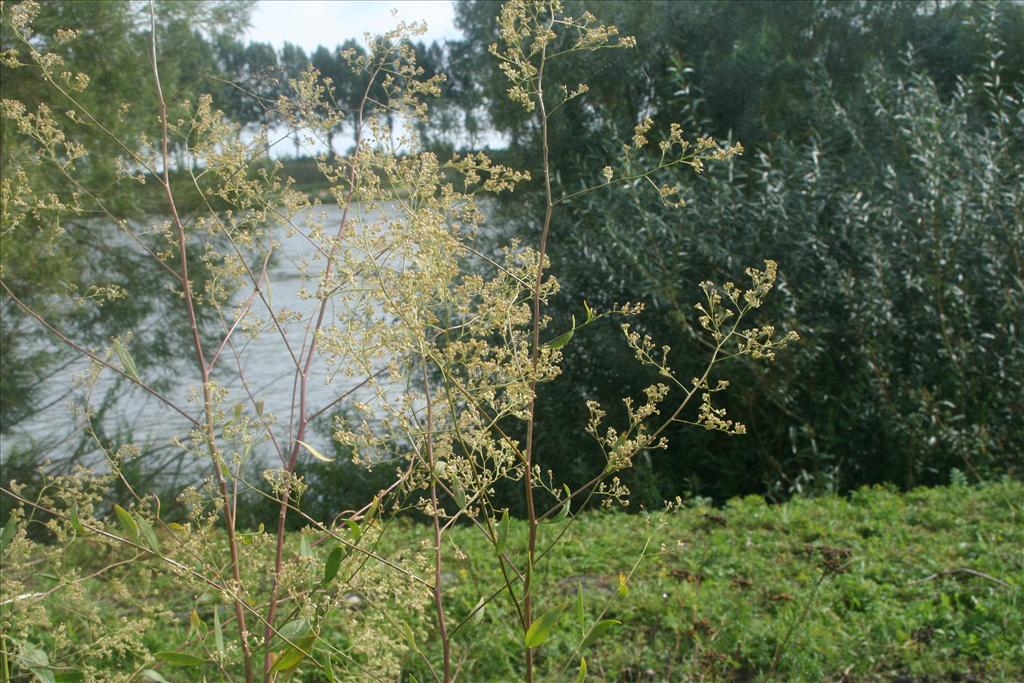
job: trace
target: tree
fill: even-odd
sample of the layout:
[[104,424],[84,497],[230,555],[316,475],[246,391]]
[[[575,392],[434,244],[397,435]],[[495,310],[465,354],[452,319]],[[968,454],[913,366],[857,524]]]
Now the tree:
[[[2,65],[3,96],[8,103],[18,100],[29,103],[41,134],[47,125],[61,139],[74,136],[91,153],[78,161],[73,179],[56,167],[34,161],[38,150],[55,141],[38,136],[34,147],[17,134],[16,109],[6,104],[0,122],[0,164],[3,170],[3,227],[0,233],[0,272],[13,291],[25,302],[88,344],[99,344],[117,328],[138,330],[130,346],[140,359],[167,359],[180,351],[184,342],[173,329],[181,322],[167,304],[174,298],[151,282],[129,247],[116,237],[118,221],[132,220],[160,209],[158,195],[138,191],[146,176],[138,160],[150,157],[157,127],[151,115],[156,102],[151,88],[145,87],[153,67],[138,56],[146,50],[150,7],[128,2],[82,3],[47,3],[21,2],[4,8],[0,45],[7,55]],[[208,41],[246,24],[250,3],[222,2],[159,2],[154,20],[162,37],[181,48],[160,58],[169,91],[181,101],[192,97],[206,85],[197,75],[210,65]],[[3,386],[0,430],[8,432],[35,409],[52,373],[68,360],[67,352],[44,341],[37,326],[5,295],[0,320],[3,359],[0,380]],[[12,22],[32,18],[32,44],[62,60],[49,77],[59,84],[61,91],[41,86],[37,67],[10,51],[22,48],[12,29]],[[99,285],[102,280],[139,294],[128,299],[117,289]],[[112,136],[128,142],[126,149],[107,144]],[[70,292],[76,305],[57,303]],[[110,92],[117,92],[122,100],[109,102]],[[78,27],[74,40],[66,27]],[[80,118],[85,109],[95,118]]]
[[[286,82],[299,79],[304,71],[310,64],[310,60],[305,53],[303,49],[299,46],[286,42],[283,46],[279,58],[279,62]],[[295,149],[295,157],[298,158],[300,154],[301,139],[299,135],[293,135],[292,139]]]
[[[678,349],[700,350],[689,294],[708,273],[732,279],[753,254],[773,254],[794,282],[775,303],[775,314],[806,334],[808,352],[785,361],[782,382],[748,369],[733,404],[759,436],[756,440],[723,440],[712,434],[674,432],[672,457],[639,463],[630,482],[652,505],[685,489],[722,498],[749,492],[847,488],[884,479],[907,485],[943,481],[951,467],[974,470],[978,477],[1014,469],[1012,420],[996,406],[1020,403],[1011,377],[1019,374],[1009,348],[963,363],[983,369],[962,389],[946,382],[957,375],[934,322],[945,315],[953,348],[989,349],[989,336],[1016,343],[1004,310],[980,301],[1009,302],[995,291],[1015,291],[1013,232],[1020,221],[1007,218],[1019,195],[1002,180],[1017,178],[1012,154],[1001,156],[996,149],[1017,149],[1013,131],[1001,124],[950,138],[951,149],[932,149],[928,165],[901,140],[899,130],[962,130],[964,122],[1016,119],[1015,89],[1021,85],[1024,13],[1019,5],[864,3],[600,3],[600,11],[639,41],[633,54],[609,52],[589,66],[566,63],[555,78],[584,78],[596,93],[558,119],[552,150],[557,175],[571,189],[600,183],[600,158],[629,141],[616,132],[650,115],[657,123],[680,118],[688,130],[741,140],[748,154],[709,174],[685,195],[692,207],[681,218],[637,189],[571,200],[555,231],[553,257],[565,293],[551,314],[567,326],[588,292],[603,292],[593,307],[625,300],[652,300],[653,315],[644,318],[644,329]],[[642,384],[626,353],[596,357],[581,348],[567,350],[566,384],[548,386],[537,435],[555,455],[554,467],[581,477],[598,453],[566,437],[565,425],[587,421],[571,397],[606,399]],[[920,300],[877,273],[915,272],[933,299],[950,283],[924,263],[938,263],[959,222],[938,207],[925,219],[916,203],[939,183],[950,197],[999,196],[1007,202],[978,213],[979,225],[988,225],[982,253],[959,246],[944,257],[947,272],[979,267],[996,289],[965,275],[961,317],[922,308],[913,314],[915,325],[899,332],[882,323],[886,304]],[[452,78],[477,84],[464,103],[468,113],[487,110],[489,125],[511,136],[508,159],[528,159],[540,144],[537,132],[511,107],[492,76],[472,79],[469,72]],[[493,4],[468,2],[458,5],[458,23],[468,36],[458,49],[478,58],[494,39]],[[532,196],[496,205],[506,232],[528,238],[539,229],[534,217],[543,188],[535,183]],[[844,207],[854,196],[863,214],[892,228],[887,249],[864,234],[838,225],[855,217]],[[856,329],[889,331],[862,345],[851,344],[851,311],[876,311]],[[997,83],[987,64],[998,53],[1000,96],[984,96],[983,82]],[[890,188],[867,183],[888,166],[902,182]],[[867,254],[878,261],[871,276],[850,259]],[[938,240],[920,234],[917,219],[946,236]],[[616,332],[594,330],[610,349]],[[1001,172],[986,179],[981,169],[990,163]],[[894,95],[913,84],[914,98]],[[577,2],[570,12],[578,16],[589,4]],[[983,386],[1000,388],[982,399]]]

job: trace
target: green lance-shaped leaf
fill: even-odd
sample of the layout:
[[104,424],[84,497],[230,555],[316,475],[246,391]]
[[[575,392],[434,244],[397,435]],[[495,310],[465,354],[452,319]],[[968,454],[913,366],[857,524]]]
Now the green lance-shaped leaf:
[[371,503],[371,504],[364,517],[364,520],[367,525],[369,525],[375,516],[379,509],[380,505],[380,500],[379,496],[375,496]]
[[584,635],[586,626],[585,623],[585,616],[583,594],[583,587],[582,580],[579,580],[578,584],[577,599],[577,617],[581,636]]
[[452,492],[453,498],[460,509],[464,509],[466,505],[466,493],[465,489],[461,483],[457,481],[452,483]]
[[576,327],[575,315],[572,316],[572,328],[566,332],[547,343],[547,345],[550,349],[555,350],[564,347],[573,337]]
[[586,677],[587,673],[587,666],[585,658],[581,657],[579,669],[576,679],[576,683],[583,683]]
[[407,643],[410,649],[416,652],[420,651],[416,642],[415,635],[411,627],[408,623],[403,621],[403,632]]
[[81,521],[77,501],[74,501],[69,511],[69,517],[71,525],[75,532],[81,535],[85,535],[87,532]]
[[183,667],[190,667],[199,666],[205,664],[208,660],[189,653],[170,651],[161,651],[154,654],[156,658],[172,666]]
[[140,539],[143,545],[156,554],[160,554],[159,542],[151,525],[145,518],[138,514],[134,515],[137,526]]
[[434,464],[432,469],[433,473],[436,478],[444,478],[447,470],[447,462],[443,460],[437,460]]
[[563,485],[565,496],[564,501],[557,515],[541,523],[553,524],[564,521],[568,518],[571,507],[571,491],[567,485]]
[[190,629],[190,633],[203,633],[207,630],[205,622],[202,620],[197,611],[193,608],[189,616]]
[[326,658],[323,664],[323,672],[327,679],[328,683],[335,683],[336,679],[333,669],[333,665],[332,658],[329,652],[326,654]]
[[620,625],[620,621],[613,619],[607,619],[599,622],[594,625],[584,639],[579,649],[584,649],[588,647],[609,630],[615,626]]
[[325,563],[324,574],[322,581],[323,584],[328,584],[336,577],[339,571],[344,552],[342,546],[336,546],[330,553]]
[[314,551],[312,549],[305,535],[300,535],[300,556],[306,558],[311,558],[315,557]]
[[278,651],[290,646],[290,643],[297,643],[302,639],[308,636],[311,630],[311,626],[307,620],[303,618],[299,618],[284,624],[276,633],[269,645],[262,649],[265,651]]
[[143,679],[157,683],[170,683],[160,673],[152,669],[145,669],[139,672],[139,676]]
[[486,607],[485,599],[482,595],[471,612],[471,622],[474,626],[478,624],[482,621]]
[[17,531],[18,521],[16,517],[12,512],[9,516],[8,520],[0,533],[0,550],[5,549],[13,539]]
[[353,543],[358,543],[362,535],[363,531],[359,524],[354,521],[350,519],[344,520],[349,530]]
[[629,588],[627,584],[627,579],[624,573],[620,572],[618,579],[618,587],[617,591],[619,596],[625,598],[629,593]]
[[510,527],[508,508],[503,510],[502,516],[497,529],[496,552],[500,555],[506,546],[509,535]]
[[215,646],[220,655],[224,655],[224,637],[219,615],[219,606],[214,606],[214,613],[213,617]]
[[320,452],[314,447],[302,441],[297,441],[300,445],[304,447],[314,458],[323,462],[328,463],[334,462],[334,459],[328,457],[324,455]]
[[543,614],[532,623],[526,633],[524,641],[527,648],[535,648],[542,644],[547,640],[562,614],[561,608],[555,608]]
[[291,646],[280,655],[275,662],[271,670],[272,673],[278,673],[291,670],[298,666],[309,654],[316,640],[316,635],[310,635],[297,642],[295,646]]
[[136,520],[129,512],[118,505],[114,504],[114,511],[127,538],[136,544],[140,544],[139,529]]
[[141,384],[142,382],[139,376],[134,360],[130,354],[120,341],[116,341],[114,347],[123,369],[127,375],[133,379],[137,383]]

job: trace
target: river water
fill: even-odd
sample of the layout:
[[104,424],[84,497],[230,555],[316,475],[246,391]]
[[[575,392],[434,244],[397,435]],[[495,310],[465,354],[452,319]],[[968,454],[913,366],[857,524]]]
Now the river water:
[[[226,349],[215,368],[214,379],[230,392],[224,403],[228,414],[236,403],[244,403],[251,417],[255,409],[248,393],[260,401],[263,413],[276,416],[276,439],[283,449],[290,441],[290,424],[294,423],[295,368],[284,342],[276,332],[269,331],[250,343],[244,335],[235,334],[239,358]],[[19,424],[14,432],[0,440],[0,461],[16,450],[31,449],[40,460],[65,461],[83,433],[74,416],[74,406],[81,403],[81,390],[72,397],[64,395],[76,377],[89,368],[88,360],[78,359],[46,383],[53,388],[38,405],[51,406]],[[107,435],[131,433],[131,442],[146,449],[161,449],[169,459],[183,451],[172,446],[176,438],[188,442],[190,427],[188,420],[137,386],[122,386],[122,392],[101,421]],[[284,226],[274,226],[273,235],[279,246],[268,274],[271,285],[265,289],[275,311],[283,307],[299,313],[305,321],[315,313],[318,301],[300,297],[300,289],[315,290],[316,286],[296,274],[295,262],[314,257],[317,248],[301,234],[289,234]],[[165,397],[197,419],[201,409],[194,399],[201,386],[195,360],[181,358],[169,371],[175,379]],[[307,393],[311,413],[328,404],[354,387],[360,379],[338,377],[329,383],[326,367],[313,361]],[[315,208],[325,226],[338,225],[343,213],[335,204]],[[308,431],[305,440],[324,453],[330,453],[329,437],[323,429]],[[118,382],[114,374],[106,370],[92,389],[92,396],[101,397]],[[288,330],[289,345],[296,351],[302,347],[305,324],[296,324]],[[268,443],[256,448],[256,457],[271,464],[278,458],[276,450]],[[257,298],[252,311],[265,320],[266,310]],[[367,224],[385,215],[381,213],[360,216]],[[236,295],[240,302],[248,297],[252,289],[244,289]],[[146,381],[147,368],[138,368],[140,376]],[[249,389],[242,385],[239,363]],[[302,225],[301,214],[292,224]],[[356,390],[352,396],[359,399],[361,392]]]

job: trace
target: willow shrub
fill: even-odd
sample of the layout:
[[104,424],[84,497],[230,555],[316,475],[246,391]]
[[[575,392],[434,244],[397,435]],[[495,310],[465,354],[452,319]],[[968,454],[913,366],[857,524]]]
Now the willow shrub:
[[[954,468],[976,481],[1021,473],[1020,456],[1024,443],[1018,412],[1024,401],[1024,238],[1023,93],[1007,81],[998,42],[992,37],[990,65],[944,94],[909,53],[902,64],[865,71],[859,97],[839,99],[820,71],[809,67],[806,104],[808,135],[798,140],[782,140],[703,178],[686,192],[691,204],[683,219],[639,193],[591,194],[573,219],[581,227],[568,249],[578,249],[562,284],[571,292],[603,280],[621,296],[647,291],[658,314],[647,318],[648,329],[679,348],[700,347],[700,335],[687,314],[686,289],[700,274],[729,272],[754,254],[785,257],[787,281],[771,304],[770,316],[800,330],[807,342],[771,374],[752,364],[736,371],[738,386],[731,405],[742,407],[758,440],[724,442],[693,433],[673,433],[673,456],[653,463],[652,499],[690,482],[696,493],[724,498],[751,491],[771,491],[775,496],[849,490],[868,483],[893,482],[905,488],[947,482]],[[597,395],[632,385],[637,375],[621,360],[598,381]],[[643,217],[639,230],[619,225],[612,217],[631,213]],[[569,371],[589,363],[584,353],[567,358]],[[553,391],[572,393],[564,382]]]
[[[627,303],[598,310],[581,301],[571,328],[552,330],[544,309],[559,291],[546,254],[553,212],[582,194],[562,194],[543,154],[545,204],[540,241],[484,253],[474,245],[487,220],[478,202],[483,194],[516,191],[529,177],[474,153],[443,159],[422,150],[410,124],[425,117],[441,77],[423,77],[407,38],[425,27],[405,24],[345,57],[366,88],[355,113],[340,112],[325,98],[326,84],[312,68],[290,83],[291,96],[263,104],[280,125],[322,140],[346,115],[354,116],[356,145],[350,155],[317,159],[344,217],[333,226],[273,168],[253,163],[265,155],[264,142],[247,142],[207,97],[178,102],[160,87],[158,37],[154,29],[150,55],[159,127],[154,136],[107,140],[122,151],[117,168],[123,177],[156,179],[166,200],[165,219],[140,229],[106,208],[101,190],[76,183],[76,171],[91,160],[75,133],[99,125],[75,95],[90,86],[87,75],[63,71],[60,57],[32,38],[33,2],[3,8],[19,44],[3,54],[4,69],[25,69],[65,98],[65,111],[5,99],[2,114],[31,152],[24,164],[50,164],[68,178],[66,193],[35,194],[27,170],[10,168],[3,178],[3,231],[50,221],[36,238],[60,242],[62,217],[99,213],[119,227],[179,298],[189,324],[179,331],[193,346],[192,401],[180,405],[146,382],[152,371],[131,357],[128,329],[103,348],[88,348],[52,325],[4,281],[4,295],[58,339],[91,360],[86,389],[107,372],[132,382],[187,426],[176,443],[193,464],[206,464],[209,476],[179,492],[188,517],[168,522],[160,496],[132,485],[124,471],[142,455],[136,444],[95,440],[105,459],[96,466],[49,478],[32,498],[13,480],[1,489],[17,506],[3,530],[2,661],[5,674],[49,681],[78,674],[90,680],[164,680],[164,676],[240,680],[396,680],[408,658],[422,659],[438,681],[452,681],[461,662],[460,634],[490,611],[520,626],[523,679],[535,680],[535,657],[560,622],[563,597],[538,593],[539,574],[579,508],[594,500],[625,503],[628,493],[618,477],[643,453],[665,447],[664,429],[678,422],[737,435],[745,430],[716,403],[729,382],[719,375],[722,362],[738,357],[767,360],[796,336],[752,320],[778,276],[774,261],[747,271],[747,285],[701,283],[695,324],[705,331],[708,352],[695,376],[676,373],[670,348],[632,330],[643,305]],[[610,424],[604,405],[587,401],[588,421],[569,427],[597,443],[605,458],[587,483],[571,491],[545,464],[545,453],[533,436],[538,384],[557,381],[565,347],[585,343],[587,328],[619,319],[626,349],[660,378],[623,402],[627,419]],[[510,99],[532,114],[545,141],[550,117],[584,97],[587,86],[546,82],[544,66],[567,55],[634,45],[589,14],[566,17],[559,3],[510,2],[499,16],[501,41],[490,49],[509,81]],[[678,125],[659,135],[644,118],[592,191],[647,184],[665,205],[677,205],[678,184],[651,182],[671,170],[696,171],[741,152],[706,138],[689,142]],[[303,500],[317,496],[296,472],[299,462],[332,460],[309,443],[311,420],[342,407],[333,435],[359,463],[393,475],[363,509],[308,512]],[[444,551],[456,524],[472,526],[489,543],[491,569],[474,610],[455,619],[447,607]],[[258,337],[276,337],[295,369],[290,413],[273,416],[244,377],[246,346]],[[268,264],[281,249],[273,225],[316,246],[315,257],[291,260],[309,311],[274,308]],[[510,543],[508,510],[494,505],[494,487],[509,480],[521,487],[528,508],[526,544]],[[381,555],[379,544],[399,510],[422,516],[421,544]],[[235,524],[247,495],[268,496],[279,511],[273,524],[248,530]],[[330,379],[357,387],[318,407],[307,399],[315,368],[327,368]],[[581,608],[578,644],[567,660],[585,676],[584,650],[617,622],[586,622]],[[96,306],[134,295],[113,282],[67,305]],[[175,201],[183,174],[208,207],[185,215]],[[397,616],[396,608],[433,615],[415,628]],[[97,434],[96,417],[86,402],[78,412],[84,430]],[[201,310],[221,322],[211,344]],[[172,179],[172,148],[189,161]],[[27,532],[45,526],[44,543],[33,542]],[[655,161],[642,167],[641,151],[654,147]],[[525,439],[508,436],[516,424],[525,424]],[[622,574],[619,595],[627,595],[629,575]],[[59,40],[74,41],[73,26]]]

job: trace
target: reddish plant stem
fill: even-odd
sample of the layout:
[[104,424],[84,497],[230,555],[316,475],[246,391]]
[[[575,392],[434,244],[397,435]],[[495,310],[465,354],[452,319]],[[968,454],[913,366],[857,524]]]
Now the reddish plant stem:
[[[536,415],[536,390],[540,351],[540,337],[542,309],[541,296],[546,255],[554,204],[552,193],[549,151],[548,120],[543,91],[543,83],[546,53],[546,47],[542,49],[537,78],[537,99],[542,126],[543,166],[546,205],[538,255],[537,271],[533,294],[533,323],[531,349],[531,359],[532,373],[530,383],[531,396],[527,426],[524,485],[529,527],[527,567],[524,584],[523,611],[524,628],[528,630],[532,623],[532,596],[534,561],[536,552],[538,520],[534,503],[532,471],[534,459],[534,431]],[[525,647],[526,683],[532,683],[534,679],[532,648]]]
[[433,597],[443,653],[443,682],[448,683],[452,680],[451,673],[450,640],[447,627],[443,598],[442,567],[442,533],[440,521],[440,510],[437,492],[438,475],[436,471],[436,459],[433,447],[433,405],[426,364],[423,364],[423,375],[426,406],[426,445],[431,476],[430,488],[434,537],[434,576]]
[[[169,142],[167,109],[160,81],[157,58],[155,11],[151,2],[151,53],[154,81],[158,98],[160,121],[161,125],[162,185],[177,234],[180,257],[180,274],[197,363],[199,367],[202,382],[205,419],[204,431],[208,450],[214,462],[214,470],[222,502],[231,560],[231,571],[235,585],[234,593],[241,591],[243,584],[240,571],[238,545],[235,533],[235,518],[230,496],[224,476],[221,457],[216,444],[212,399],[209,383],[209,370],[203,350],[188,271],[187,242],[185,231],[178,212],[170,181],[169,170]],[[236,619],[239,626],[239,638],[242,649],[245,678],[246,683],[253,683],[252,653],[249,646],[244,607],[237,594],[234,603]]]
[[[299,378],[299,408],[296,433],[285,470],[290,474],[294,474],[309,418],[307,414],[307,393],[309,374],[315,354],[317,337],[325,319],[328,301],[326,294],[322,294],[316,320],[311,330],[308,326],[309,345]],[[353,155],[347,180],[348,186],[342,215],[336,234],[336,239],[328,253],[323,276],[325,282],[333,272],[333,264],[340,240],[348,224],[349,210],[356,186],[356,161],[362,149],[362,132],[365,120],[365,110],[371,88],[383,65],[380,61],[369,78],[359,107],[356,128]],[[283,568],[283,553],[287,518],[290,499],[290,487],[285,485],[279,510],[276,534],[275,566],[273,582],[266,618],[265,641],[269,642],[273,634],[273,624],[276,617],[280,579]],[[273,664],[272,653],[267,652],[264,662],[264,680],[269,683]]]

